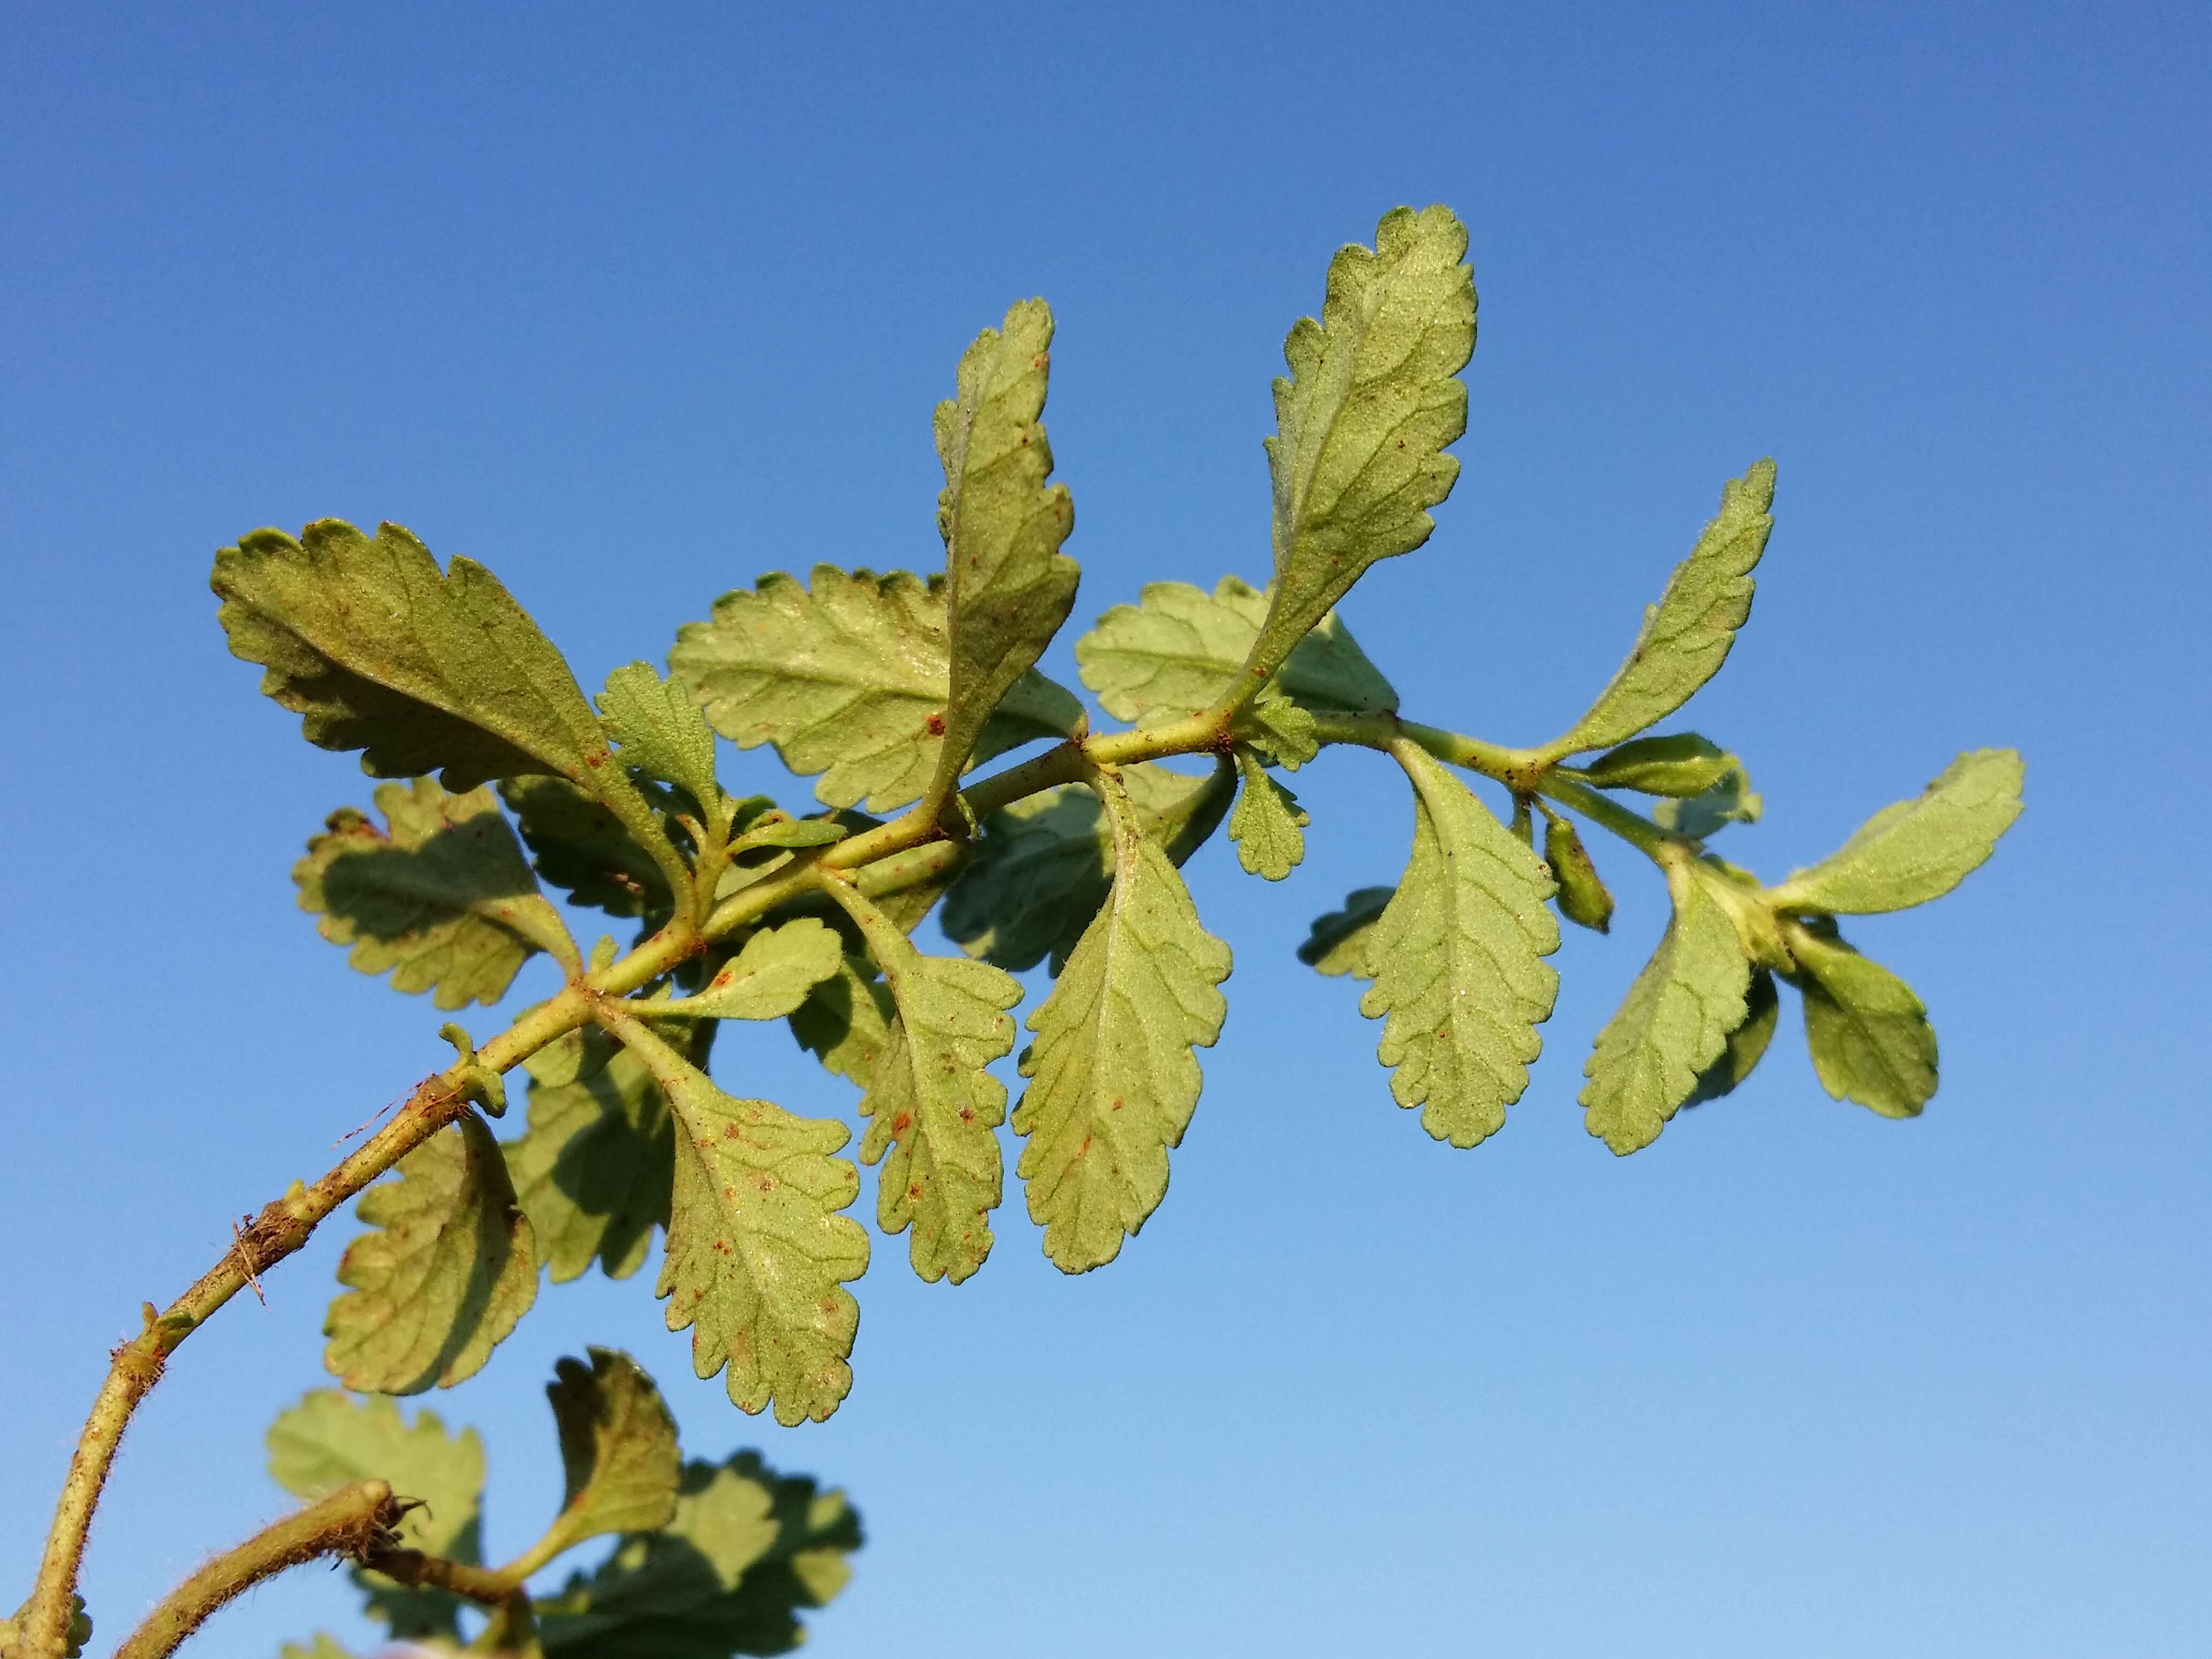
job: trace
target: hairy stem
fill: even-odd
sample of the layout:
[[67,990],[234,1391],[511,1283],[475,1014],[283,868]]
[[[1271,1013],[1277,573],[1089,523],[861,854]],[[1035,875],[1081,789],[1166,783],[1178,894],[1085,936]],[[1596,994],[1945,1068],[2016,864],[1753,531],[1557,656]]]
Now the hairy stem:
[[383,1546],[405,1508],[383,1480],[369,1480],[346,1486],[272,1525],[214,1559],[173,1589],[115,1650],[114,1659],[165,1659],[213,1613],[248,1589],[286,1570],[325,1556],[345,1555],[363,1560]]

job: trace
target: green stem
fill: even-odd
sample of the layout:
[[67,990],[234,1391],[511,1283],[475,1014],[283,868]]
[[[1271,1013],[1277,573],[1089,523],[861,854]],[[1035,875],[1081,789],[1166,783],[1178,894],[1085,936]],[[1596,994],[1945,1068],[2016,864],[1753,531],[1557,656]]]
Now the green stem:
[[1538,793],[1570,807],[1637,847],[1665,869],[1678,849],[1688,844],[1686,839],[1663,829],[1645,817],[1622,806],[1595,787],[1553,769],[1547,771],[1539,783]]
[[385,1480],[369,1480],[344,1487],[268,1528],[204,1566],[171,1592],[115,1650],[114,1659],[165,1659],[213,1613],[248,1589],[291,1567],[331,1554],[364,1559],[378,1549],[404,1509]]

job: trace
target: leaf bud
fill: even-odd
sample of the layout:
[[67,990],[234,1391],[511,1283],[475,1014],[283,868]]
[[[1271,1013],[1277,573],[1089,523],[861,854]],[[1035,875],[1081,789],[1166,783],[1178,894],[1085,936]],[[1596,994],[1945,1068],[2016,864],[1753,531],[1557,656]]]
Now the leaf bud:
[[1607,932],[1615,902],[1599,876],[1574,826],[1567,819],[1547,811],[1544,857],[1558,885],[1557,902],[1560,913],[1570,921],[1602,933]]

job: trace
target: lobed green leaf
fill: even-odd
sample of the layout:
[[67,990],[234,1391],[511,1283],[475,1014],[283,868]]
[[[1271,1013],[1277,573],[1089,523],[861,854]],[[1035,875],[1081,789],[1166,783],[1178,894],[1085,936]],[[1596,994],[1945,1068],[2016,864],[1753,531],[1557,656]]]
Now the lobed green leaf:
[[[1074,647],[1083,679],[1113,715],[1146,727],[1200,713],[1231,695],[1259,638],[1270,604],[1267,595],[1232,575],[1222,577],[1212,594],[1178,581],[1148,585],[1139,605],[1115,605]],[[1307,708],[1352,713],[1394,712],[1398,696],[1332,610],[1297,642],[1268,684]]]
[[1267,441],[1273,491],[1274,593],[1248,665],[1249,688],[1256,689],[1370,564],[1421,546],[1434,528],[1428,510],[1445,499],[1458,475],[1458,461],[1443,452],[1465,432],[1467,393],[1457,376],[1472,355],[1477,303],[1465,255],[1468,233],[1448,210],[1395,209],[1378,223],[1375,250],[1348,245],[1330,263],[1322,319],[1301,319],[1285,344],[1291,375],[1273,382],[1279,434]]
[[938,405],[934,417],[935,444],[946,480],[937,512],[950,575],[950,696],[932,798],[951,788],[987,724],[1012,689],[1030,672],[1071,611],[1079,580],[1079,567],[1059,550],[1073,526],[1073,506],[1065,485],[1046,485],[1054,461],[1041,416],[1046,397],[1054,319],[1042,299],[1012,306],[1000,330],[985,329],[961,358],[957,378],[957,396]]
[[910,1229],[909,1261],[923,1280],[962,1282],[979,1267],[994,1242],[988,1217],[1002,1199],[1001,1158],[995,1128],[1005,1118],[1006,1088],[984,1068],[1012,1049],[1016,1029],[1007,1012],[1021,1001],[1021,987],[1007,973],[981,961],[924,956],[889,918],[843,883],[831,890],[857,923],[883,975],[896,1013],[872,1069],[860,1110],[868,1120],[860,1155],[870,1164],[887,1159],[878,1185],[878,1223],[889,1234]]
[[1304,858],[1304,829],[1311,820],[1293,793],[1270,776],[1249,747],[1239,744],[1234,756],[1243,785],[1228,821],[1228,836],[1237,844],[1240,864],[1247,872],[1273,881],[1283,880]]
[[697,704],[680,684],[664,679],[647,664],[639,661],[617,669],[610,675],[599,700],[602,725],[618,746],[621,763],[687,792],[695,802],[711,809],[720,799],[713,736]]
[[1764,459],[1724,487],[1719,513],[1705,527],[1688,556],[1674,569],[1658,604],[1649,611],[1630,655],[1594,704],[1568,732],[1536,752],[1543,761],[1622,743],[1680,708],[1721,666],[1750,611],[1754,589],[1750,573],[1763,554],[1771,530],[1775,466]]
[[801,917],[752,933],[738,955],[722,967],[698,994],[684,1001],[683,1010],[692,1017],[762,1020],[784,1018],[797,1011],[815,986],[839,973],[843,954],[838,934],[816,917]]
[[[824,565],[814,568],[811,590],[785,574],[765,575],[754,591],[733,591],[715,602],[712,620],[684,625],[671,656],[671,674],[698,700],[712,728],[744,749],[771,742],[786,765],[799,775],[821,774],[815,795],[833,808],[866,803],[872,812],[896,810],[921,798],[940,768],[950,695],[949,591],[941,577],[926,582],[911,574],[846,573]],[[1073,736],[1085,727],[1082,705],[1071,693],[1032,671],[1017,678],[971,746],[976,763],[1034,738]]]
[[500,1000],[526,957],[538,951],[574,953],[565,925],[542,894],[489,789],[452,795],[428,777],[379,787],[374,797],[389,827],[380,830],[368,816],[349,807],[333,813],[291,872],[301,908],[321,917],[317,931],[334,944],[350,946],[349,965],[371,975],[390,972],[393,988],[407,993],[432,992],[434,1005],[444,1010]]
[[1673,913],[1660,945],[1597,1039],[1584,1071],[1589,1080],[1581,1094],[1587,1129],[1620,1156],[1649,1146],[1682,1104],[1690,1100],[1735,1032],[1746,1024],[1751,973],[1732,915],[1709,879],[1691,868],[1670,864],[1668,872]]
[[668,1525],[676,1516],[683,1469],[676,1426],[654,1382],[629,1355],[612,1350],[592,1346],[588,1364],[567,1357],[556,1362],[556,1380],[546,1388],[559,1435],[564,1475],[562,1509],[556,1525],[563,1550],[592,1537],[612,1534],[653,1531]]
[[1868,821],[1835,854],[1810,868],[1796,872],[1768,896],[1778,909],[1856,915],[1887,912],[1923,903],[1949,891],[1990,857],[1997,841],[2019,815],[2025,765],[2014,750],[1982,750],[1962,754],[1914,799],[1894,803]]
[[1394,895],[1366,937],[1361,971],[1375,978],[1359,1005],[1364,1016],[1386,1018],[1377,1057],[1395,1072],[1391,1092],[1402,1107],[1423,1106],[1422,1125],[1433,1138],[1470,1148],[1503,1126],[1505,1109],[1526,1091],[1528,1065],[1541,1049],[1536,1028],[1553,1011],[1558,975],[1542,959],[1560,944],[1558,926],[1544,902],[1554,888],[1546,866],[1438,762],[1408,742],[1393,750],[1414,787],[1415,827],[1411,859]]
[[1937,1089],[1937,1040],[1920,1000],[1906,984],[1886,969],[1858,954],[1829,927],[1792,922],[1785,935],[1798,970],[1790,977],[1802,994],[1808,1045],[1817,1075],[1832,1098],[1851,1100],[1893,1119],[1917,1116]]
[[1112,836],[1115,871],[1109,896],[1068,957],[1050,996],[1027,1022],[1037,1038],[1019,1064],[1030,1084],[1014,1113],[1013,1127],[1028,1139],[1018,1164],[1031,1219],[1045,1228],[1044,1253],[1066,1273],[1079,1273],[1111,1261],[1161,1202],[1168,1186],[1168,1152],[1180,1143],[1200,1094],[1200,1072],[1193,1050],[1217,1041],[1227,1007],[1217,988],[1231,971],[1230,949],[1205,931],[1169,852],[1146,832],[1142,813],[1119,775],[1102,771],[1098,788]]
[[351,1390],[403,1395],[458,1383],[476,1373],[534,1303],[538,1286],[538,1261],[532,1225],[519,1203],[499,1145],[480,1117],[469,1109],[397,1164],[398,1180],[372,1186],[356,1206],[359,1218],[374,1230],[348,1245],[336,1277],[350,1292],[333,1300],[325,1320],[325,1367]]

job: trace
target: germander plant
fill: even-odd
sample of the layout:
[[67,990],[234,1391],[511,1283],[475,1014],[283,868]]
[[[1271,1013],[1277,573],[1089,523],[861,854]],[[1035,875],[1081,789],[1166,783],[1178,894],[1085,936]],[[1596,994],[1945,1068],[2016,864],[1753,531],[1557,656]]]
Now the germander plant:
[[[1273,580],[1152,585],[1075,644],[1084,682],[1123,729],[1095,730],[1081,701],[1034,666],[1076,602],[1072,508],[1042,425],[1053,320],[1042,301],[1018,303],[965,353],[935,420],[943,573],[769,574],[679,632],[665,675],[640,661],[615,672],[594,702],[496,577],[464,557],[446,568],[398,525],[259,531],[217,554],[212,580],[230,646],[319,747],[361,752],[376,811],[338,810],[293,872],[302,904],[353,965],[448,1010],[499,1000],[533,952],[558,963],[564,985],[484,1044],[447,1024],[457,1055],[334,1170],[271,1200],[202,1279],[120,1346],[72,1462],[32,1596],[3,1635],[10,1655],[76,1654],[89,1629],[74,1591],[88,1526],[124,1426],[179,1344],[352,1197],[368,1228],[343,1255],[325,1363],[349,1392],[312,1393],[271,1431],[272,1471],[307,1507],[210,1562],[123,1642],[129,1659],[165,1655],[227,1598],[292,1564],[343,1557],[392,1635],[457,1648],[464,1602],[489,1612],[470,1651],[663,1659],[782,1651],[842,1583],[859,1525],[840,1495],[772,1474],[754,1454],[687,1465],[653,1383],[627,1355],[564,1361],[550,1389],[568,1498],[539,1540],[498,1568],[480,1559],[481,1442],[389,1401],[471,1376],[536,1301],[540,1276],[633,1275],[663,1236],[657,1289],[702,1377],[722,1373],[733,1404],[790,1425],[829,1416],[846,1395],[870,1242],[836,1103],[798,1109],[725,1091],[708,1064],[726,1022],[780,1022],[860,1094],[860,1159],[881,1166],[875,1217],[925,1280],[966,1279],[992,1252],[1008,1089],[988,1067],[1014,1050],[1020,971],[1048,963],[1053,989],[1026,1018],[1015,1172],[1049,1259],[1071,1274],[1109,1263],[1158,1206],[1225,1012],[1231,950],[1204,927],[1178,867],[1224,825],[1245,872],[1279,881],[1302,860],[1307,812],[1282,780],[1331,744],[1370,749],[1410,785],[1412,850],[1396,884],[1354,890],[1299,953],[1322,973],[1361,978],[1395,1098],[1438,1141],[1474,1146],[1524,1091],[1556,990],[1557,917],[1603,932],[1613,907],[1581,830],[1602,829],[1654,866],[1673,902],[1666,933],[1584,1064],[1586,1124],[1616,1154],[1648,1146],[1679,1109],[1736,1088],[1768,1048],[1789,984],[1826,1091],[1893,1118],[1917,1115],[1936,1088],[1936,1039],[1913,992],[1844,940],[1836,920],[1924,903],[1978,866],[2019,811],[2021,762],[2008,750],[1966,753],[1917,798],[1884,808],[1827,860],[1770,885],[1708,846],[1760,811],[1741,758],[1694,732],[1650,734],[1719,669],[1749,611],[1775,483],[1771,461],[1731,482],[1611,682],[1565,734],[1520,749],[1414,722],[1332,609],[1372,563],[1420,547],[1455,478],[1477,308],[1461,224],[1439,207],[1396,210],[1331,262],[1322,317],[1297,323],[1274,390]],[[723,787],[714,734],[815,778],[813,811]],[[547,1598],[525,1582],[574,1547],[613,1534],[613,1553]],[[545,887],[635,932],[581,947]],[[526,1121],[497,1139],[516,1066],[528,1077]],[[1502,784],[1513,811],[1496,817],[1461,774]],[[958,954],[915,942],[933,908]],[[975,768],[1026,746],[1036,752],[970,782]]]

